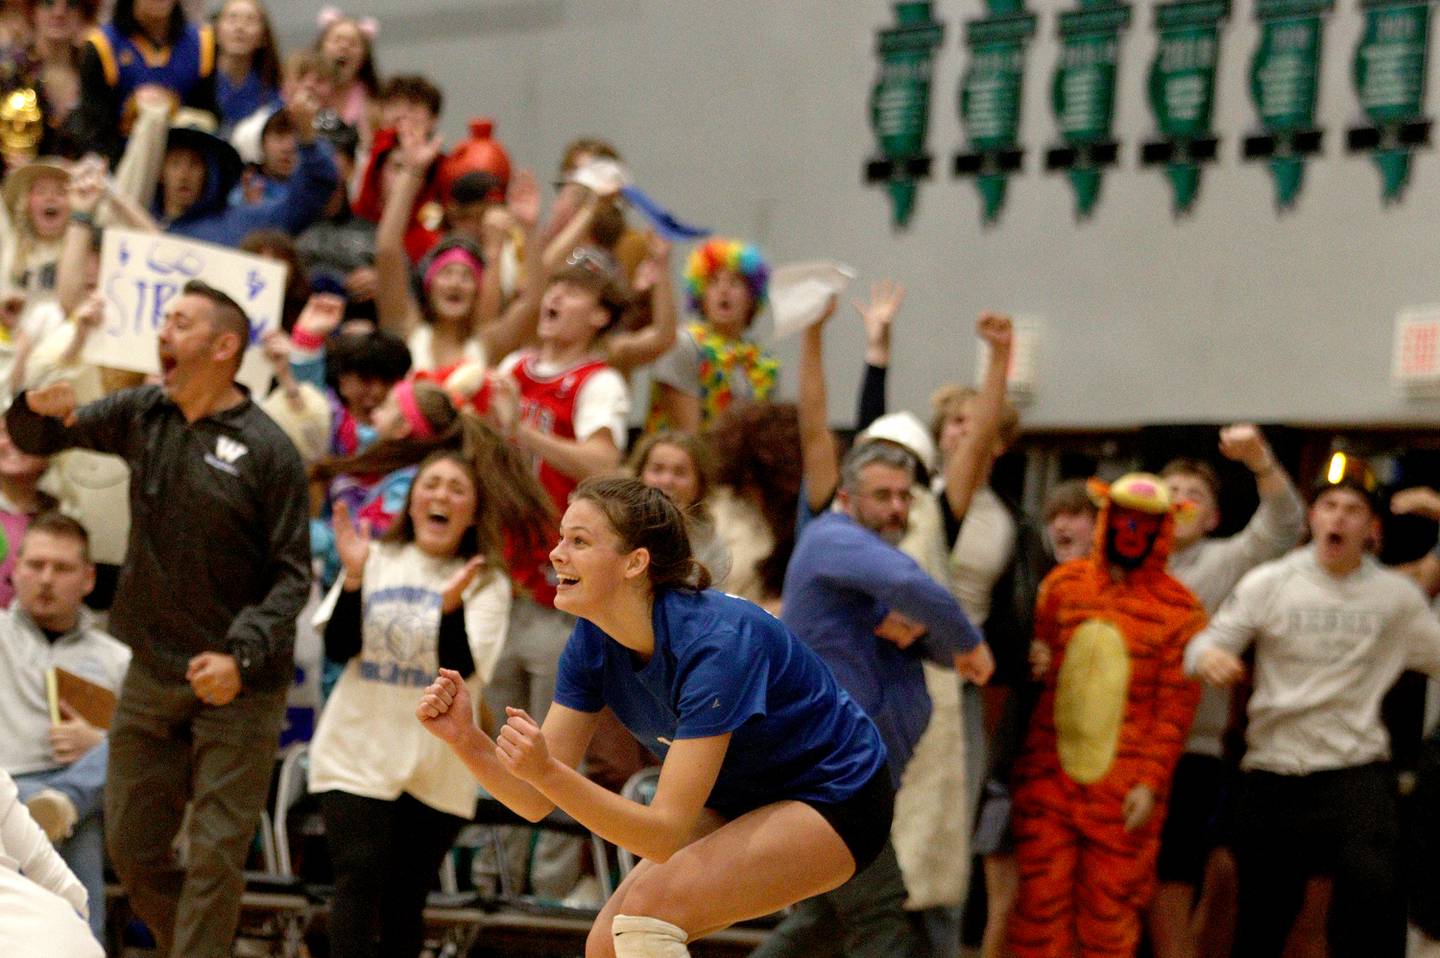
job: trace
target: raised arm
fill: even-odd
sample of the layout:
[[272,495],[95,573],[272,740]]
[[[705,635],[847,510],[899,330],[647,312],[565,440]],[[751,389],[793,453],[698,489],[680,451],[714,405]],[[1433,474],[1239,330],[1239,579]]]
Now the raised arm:
[[391,181],[376,233],[375,267],[378,275],[376,301],[378,319],[383,328],[405,339],[420,320],[421,310],[411,291],[410,273],[411,265],[405,246],[405,237],[414,205],[428,171],[441,150],[442,142],[438,134],[428,140],[417,124],[402,121],[397,131],[399,164]]
[[1243,531],[1230,539],[1248,566],[1278,557],[1298,543],[1304,531],[1305,508],[1290,478],[1278,461],[1261,431],[1253,424],[1239,423],[1221,429],[1219,447],[1222,455],[1247,467],[1254,476],[1261,503]]
[[958,518],[966,514],[974,494],[985,481],[992,462],[1004,401],[1013,336],[1013,325],[1009,316],[988,312],[982,313],[976,325],[976,334],[990,346],[989,358],[979,391],[972,404],[967,432],[944,464],[945,494],[951,514]]
[[[572,195],[577,197],[573,214],[569,218],[545,231],[549,237],[540,255],[538,265],[547,274],[555,272],[564,266],[569,255],[588,234],[598,207],[600,196],[580,184],[570,183],[565,185],[564,190],[573,191]],[[573,204],[556,202],[563,208]]]
[[299,144],[297,168],[278,195],[262,203],[232,211],[230,215],[251,220],[251,228],[277,226],[294,236],[305,230],[318,218],[334,193],[338,180],[338,172],[328,146],[318,140],[314,131],[315,101],[307,94],[301,93],[294,97],[284,108],[291,117]]
[[21,451],[36,455],[51,455],[72,447],[81,447],[126,457],[134,418],[137,390],[124,390],[79,407],[73,385],[69,381],[61,380],[38,389],[28,390],[16,396],[6,413],[6,426],[12,440]]
[[835,312],[836,302],[832,296],[819,320],[803,331],[798,372],[798,411],[802,466],[808,507],[811,513],[818,513],[831,502],[839,482],[839,472],[836,443],[828,421],[828,396],[823,359],[824,328]]
[[68,187],[68,195],[71,217],[63,237],[56,272],[56,296],[63,312],[69,316],[83,302],[88,292],[87,270],[96,215],[101,200],[105,193],[104,178],[105,162],[97,156],[84,158],[72,173]]
[[125,225],[130,225],[136,211],[142,212],[153,204],[167,145],[170,115],[173,105],[173,96],[168,90],[155,84],[146,84],[137,89],[133,97],[137,112],[121,157],[116,165],[108,194],[111,202],[110,213]]
[[[104,323],[104,298],[97,292],[87,297],[70,317],[74,330],[71,338],[57,360],[56,366],[63,368],[73,367],[79,364],[86,344],[89,338]],[[23,381],[16,391],[23,387]]]
[[860,314],[866,334],[865,371],[859,396],[855,429],[862,432],[887,411],[886,383],[891,356],[891,331],[894,319],[904,299],[905,287],[888,279],[883,279],[872,284],[870,302],[866,305],[855,299],[852,303]]
[[[527,268],[519,293],[499,316],[488,322],[479,323],[480,337],[487,357],[494,362],[522,347],[534,337],[540,305],[549,273]],[[540,210],[540,192],[534,173],[528,170],[520,170],[512,181],[507,199],[510,214],[523,233],[524,249],[534,249],[537,241]],[[493,276],[498,284],[499,258],[498,251],[487,263],[485,283]],[[487,298],[483,289],[476,306],[484,312]]]
[[674,344],[678,327],[677,310],[671,268],[671,243],[653,233],[648,239],[647,257],[637,270],[637,286],[641,286],[640,277],[650,280],[651,321],[643,328],[632,332],[620,331],[608,335],[605,346],[607,363],[623,373],[651,363],[667,352]]

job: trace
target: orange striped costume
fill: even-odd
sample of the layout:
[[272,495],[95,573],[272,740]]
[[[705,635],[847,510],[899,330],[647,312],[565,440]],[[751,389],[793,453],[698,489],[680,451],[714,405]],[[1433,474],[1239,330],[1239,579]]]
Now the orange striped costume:
[[[1043,581],[1037,602],[1036,639],[1050,648],[1050,663],[1014,775],[1013,825],[1021,877],[1018,899],[1009,927],[1010,944],[1017,958],[1072,958],[1076,956],[1133,956],[1139,940],[1140,914],[1153,892],[1159,840],[1170,783],[1200,696],[1200,686],[1184,677],[1181,658],[1186,644],[1204,625],[1205,615],[1196,597],[1164,571],[1173,537],[1174,518],[1162,481],[1146,474],[1131,474],[1111,486],[1096,523],[1097,545],[1091,556],[1061,564]],[[1104,544],[1115,505],[1163,516],[1148,556],[1129,572],[1113,571]],[[1156,797],[1149,819],[1133,832],[1126,832],[1122,808],[1128,792],[1141,783]]]

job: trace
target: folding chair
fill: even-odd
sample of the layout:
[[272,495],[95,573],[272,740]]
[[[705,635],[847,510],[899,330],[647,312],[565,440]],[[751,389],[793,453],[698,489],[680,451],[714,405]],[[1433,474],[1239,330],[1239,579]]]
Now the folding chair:
[[[293,801],[286,801],[278,784],[274,810],[262,810],[258,837],[263,867],[263,871],[247,871],[241,903],[241,927],[238,935],[243,939],[269,942],[268,953],[290,958],[296,958],[303,952],[303,938],[315,914],[315,902],[291,870],[288,841],[284,841],[286,813]],[[302,743],[287,749],[282,758],[280,780],[284,779],[286,767],[303,758],[306,746]]]

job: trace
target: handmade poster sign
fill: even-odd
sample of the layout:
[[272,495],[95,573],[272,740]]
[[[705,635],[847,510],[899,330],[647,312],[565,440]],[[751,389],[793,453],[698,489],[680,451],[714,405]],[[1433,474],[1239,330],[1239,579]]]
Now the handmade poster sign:
[[187,282],[196,278],[228,294],[245,310],[251,325],[249,346],[237,379],[257,396],[263,395],[272,373],[258,346],[266,332],[279,327],[287,273],[285,265],[220,246],[161,233],[142,233],[111,227],[105,231],[101,251],[100,291],[105,300],[105,324],[87,339],[84,360],[100,365],[146,373],[159,372],[156,337],[169,308]]

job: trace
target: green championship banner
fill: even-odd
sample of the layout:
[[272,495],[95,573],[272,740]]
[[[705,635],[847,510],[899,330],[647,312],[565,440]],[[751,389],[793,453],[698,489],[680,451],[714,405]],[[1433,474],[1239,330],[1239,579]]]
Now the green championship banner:
[[1228,0],[1175,0],[1156,7],[1155,14],[1159,41],[1148,79],[1148,97],[1160,139],[1142,144],[1141,163],[1147,166],[1163,165],[1171,185],[1176,216],[1189,212],[1200,188],[1201,164],[1215,161],[1219,141],[1212,130],[1219,48],[1219,25],[1228,13]]
[[919,179],[929,178],[932,158],[925,151],[934,53],[943,40],[943,26],[934,20],[931,0],[911,0],[894,4],[896,27],[878,31],[877,50],[881,63],[870,101],[871,124],[879,145],[880,157],[865,164],[866,182],[885,183],[891,199],[893,225],[904,228],[914,211]]
[[1047,170],[1065,170],[1076,193],[1077,217],[1088,218],[1098,198],[1102,169],[1117,162],[1118,146],[1112,135],[1119,53],[1119,34],[1129,22],[1131,11],[1127,5],[1106,0],[1081,0],[1081,10],[1062,13],[1058,21],[1062,46],[1051,90],[1052,107],[1063,145],[1047,151]]
[[1318,97],[1323,29],[1321,14],[1329,10],[1334,0],[1256,0],[1256,16],[1263,32],[1250,67],[1250,95],[1265,133],[1245,138],[1244,151],[1245,159],[1267,159],[1275,182],[1277,204],[1282,210],[1293,206],[1302,185],[1305,157],[1319,153],[1324,132],[1315,126],[1315,110]]
[[1408,179],[1412,149],[1429,143],[1431,123],[1422,113],[1427,76],[1430,0],[1361,0],[1365,27],[1356,48],[1352,74],[1357,97],[1370,125],[1350,129],[1347,140],[1351,152],[1370,152],[1381,174],[1383,200],[1397,202]]
[[1036,17],[1024,11],[1023,0],[987,0],[988,16],[969,21],[963,42],[970,50],[969,63],[960,83],[959,110],[969,149],[954,156],[954,175],[974,177],[982,199],[982,216],[986,225],[996,222],[1004,202],[1009,175],[1020,170],[1024,152],[1019,143],[1025,49],[1027,40],[1035,34]]

